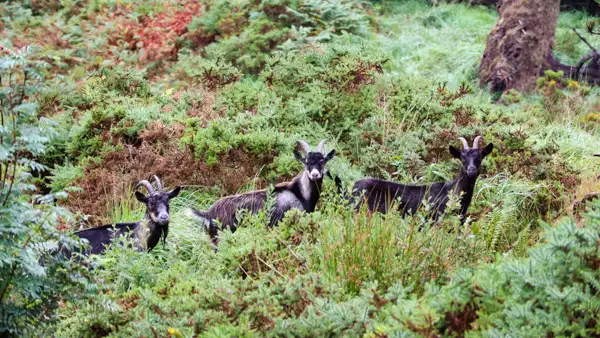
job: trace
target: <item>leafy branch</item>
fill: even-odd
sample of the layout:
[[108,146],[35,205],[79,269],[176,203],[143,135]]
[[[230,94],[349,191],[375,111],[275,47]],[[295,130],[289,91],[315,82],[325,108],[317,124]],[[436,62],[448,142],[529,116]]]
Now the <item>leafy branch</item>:
[[67,297],[65,291],[76,284],[84,283],[85,279],[81,277],[81,267],[71,264],[58,252],[63,242],[69,248],[80,247],[79,242],[57,229],[57,225],[70,217],[67,211],[53,205],[56,196],[38,196],[32,193],[36,188],[31,183],[32,172],[46,168],[35,161],[36,157],[44,153],[53,131],[40,126],[35,99],[42,86],[41,70],[45,67],[45,63],[34,60],[34,50],[30,47],[14,50],[2,46],[0,54],[0,197],[2,202],[0,206],[0,253],[0,302],[0,336],[6,333],[22,335],[34,328],[41,316],[57,306],[57,296]]

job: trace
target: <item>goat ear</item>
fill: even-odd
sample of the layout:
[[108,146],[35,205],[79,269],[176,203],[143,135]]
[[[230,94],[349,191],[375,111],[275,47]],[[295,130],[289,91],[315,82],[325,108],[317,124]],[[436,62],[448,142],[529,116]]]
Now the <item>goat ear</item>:
[[493,150],[493,143],[489,143],[482,151],[482,156],[484,157],[490,154]]
[[325,157],[325,162],[327,162],[333,158],[336,152],[335,149],[331,150]]
[[142,202],[142,203],[146,204],[148,201],[147,197],[142,193],[136,190],[135,195],[138,201]]
[[293,151],[293,152],[296,159],[302,163],[304,164],[305,162],[305,160],[300,153],[296,150]]
[[180,185],[173,190],[167,193],[169,199],[173,199],[173,198],[177,197],[180,192],[181,189]]
[[449,151],[452,156],[458,159],[461,159],[461,153],[458,149],[451,145],[449,147]]

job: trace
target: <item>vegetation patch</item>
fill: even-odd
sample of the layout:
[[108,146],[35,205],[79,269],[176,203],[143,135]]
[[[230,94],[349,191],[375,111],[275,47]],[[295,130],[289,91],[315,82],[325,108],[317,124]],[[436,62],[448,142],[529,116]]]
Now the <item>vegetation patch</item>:
[[[586,82],[563,78],[564,73],[548,71],[538,78],[531,93],[512,90],[493,96],[479,86],[477,70],[489,33],[498,18],[495,8],[458,3],[423,1],[386,2],[297,0],[104,1],[14,1],[0,4],[0,215],[0,311],[0,335],[75,337],[118,336],[176,337],[251,336],[598,336],[599,245],[598,162],[600,91]],[[313,145],[326,138],[325,151],[337,151],[326,167],[342,184],[325,177],[315,212],[288,211],[277,227],[269,227],[270,210],[237,214],[237,231],[221,230],[216,248],[203,224],[189,217],[189,208],[205,210],[223,196],[272,187],[303,172],[293,153],[299,139]],[[477,135],[495,147],[483,161],[466,219],[459,220],[459,196],[451,196],[445,214],[433,222],[430,202],[411,217],[394,210],[385,215],[354,209],[347,198],[355,181],[369,176],[417,186],[456,178],[461,165],[448,151],[462,136],[471,143]],[[168,239],[150,252],[137,252],[133,239],[121,238],[112,242],[104,255],[64,259],[64,248],[75,250],[84,246],[72,230],[141,219],[145,209],[133,195],[136,182],[158,175],[170,188],[183,187],[179,196],[171,201]],[[572,64],[590,50],[569,27],[585,25],[586,13],[560,12],[553,49],[558,61]],[[588,42],[598,46],[600,37],[592,36]]]

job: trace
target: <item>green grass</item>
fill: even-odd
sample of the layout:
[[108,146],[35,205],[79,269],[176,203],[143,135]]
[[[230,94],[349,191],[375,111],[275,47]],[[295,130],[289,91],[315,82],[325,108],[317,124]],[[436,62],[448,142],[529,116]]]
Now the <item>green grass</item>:
[[430,7],[419,1],[405,1],[390,6],[392,13],[380,19],[382,29],[377,35],[377,39],[391,56],[391,68],[403,75],[414,76],[440,82],[447,82],[451,88],[456,88],[462,81],[475,82],[477,78],[477,66],[484,49],[487,36],[497,19],[497,15],[493,10],[482,7],[473,8],[466,5],[444,4],[434,7]]
[[134,193],[130,193],[133,187],[128,187],[130,188],[125,190],[129,193],[123,196],[114,196],[110,203],[107,206],[107,210],[110,210],[110,218],[112,224],[124,222],[135,222],[140,221],[146,212],[145,207],[140,204],[135,197]]

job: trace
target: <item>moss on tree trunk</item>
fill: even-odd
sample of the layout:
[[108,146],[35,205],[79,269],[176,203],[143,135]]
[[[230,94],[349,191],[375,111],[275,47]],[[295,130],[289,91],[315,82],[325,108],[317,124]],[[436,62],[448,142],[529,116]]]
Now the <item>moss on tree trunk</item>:
[[489,35],[485,51],[479,68],[480,84],[484,86],[489,83],[493,92],[504,91],[512,88],[522,91],[527,91],[533,88],[536,79],[547,66],[546,60],[553,44],[560,6],[560,0],[504,0],[499,8],[499,20]]

